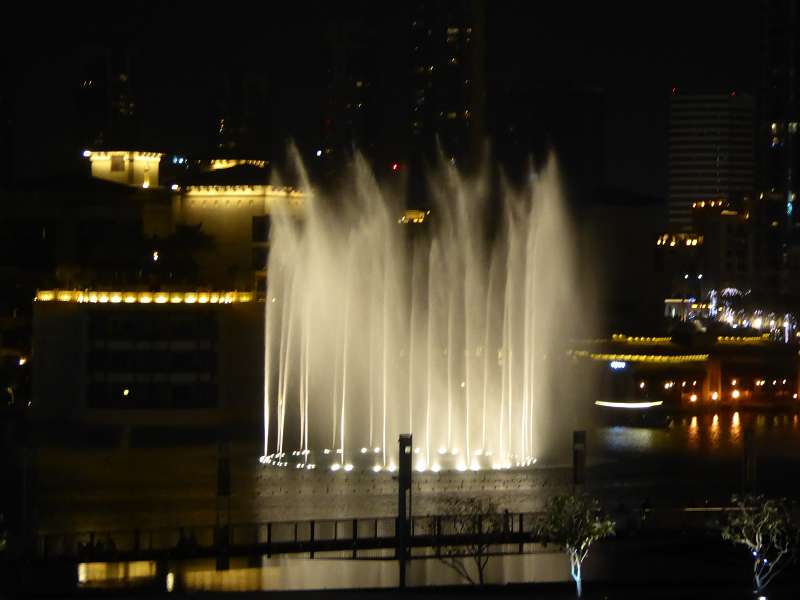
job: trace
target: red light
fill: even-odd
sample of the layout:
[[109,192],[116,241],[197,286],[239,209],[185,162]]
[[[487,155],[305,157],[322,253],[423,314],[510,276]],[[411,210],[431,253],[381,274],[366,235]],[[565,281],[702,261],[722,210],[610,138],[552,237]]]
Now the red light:
[[395,162],[396,163],[392,163],[391,167],[392,171],[398,171],[399,169],[399,164]]
[[735,97],[736,95],[736,91],[732,91],[731,94],[732,97]]
[[672,87],[672,94],[676,94],[677,92],[677,87]]

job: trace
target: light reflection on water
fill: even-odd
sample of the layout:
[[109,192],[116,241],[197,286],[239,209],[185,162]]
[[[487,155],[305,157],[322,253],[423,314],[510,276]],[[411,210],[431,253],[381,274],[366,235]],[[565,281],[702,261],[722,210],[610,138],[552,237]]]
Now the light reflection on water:
[[619,425],[598,428],[596,432],[596,443],[599,450],[610,454],[627,453],[645,454],[732,455],[741,453],[745,428],[753,427],[759,451],[786,453],[800,453],[800,419],[798,414],[771,415],[721,411],[713,414],[679,415],[670,418],[664,426],[640,427]]

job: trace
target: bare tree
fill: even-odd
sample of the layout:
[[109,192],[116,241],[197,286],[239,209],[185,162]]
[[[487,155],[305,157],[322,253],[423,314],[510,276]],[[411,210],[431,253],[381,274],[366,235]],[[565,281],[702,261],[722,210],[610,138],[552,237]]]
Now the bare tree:
[[753,556],[753,578],[754,592],[761,594],[769,583],[794,559],[798,544],[798,530],[793,522],[789,504],[785,499],[770,499],[760,495],[749,495],[742,497],[734,495],[731,500],[735,506],[722,530],[723,539],[746,546]]
[[575,582],[577,595],[580,599],[582,593],[582,563],[586,557],[591,546],[597,540],[614,535],[615,522],[602,513],[598,500],[582,495],[562,495],[551,498],[546,504],[539,532],[542,541],[563,545],[570,560],[570,573]]
[[470,584],[483,584],[485,580],[485,572],[489,561],[491,544],[485,540],[488,535],[501,533],[503,529],[504,516],[500,514],[496,505],[489,500],[472,497],[447,496],[442,501],[445,515],[437,519],[440,524],[439,536],[464,536],[463,541],[438,547],[438,558]]

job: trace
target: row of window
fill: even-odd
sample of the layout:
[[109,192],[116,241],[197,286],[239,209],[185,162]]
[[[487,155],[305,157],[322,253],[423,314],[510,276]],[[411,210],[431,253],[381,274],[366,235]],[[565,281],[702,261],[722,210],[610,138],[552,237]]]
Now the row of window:
[[92,382],[87,389],[87,406],[92,409],[139,410],[170,410],[214,408],[218,406],[218,393],[216,383],[194,383],[180,384],[165,382],[141,383],[120,383]]
[[190,311],[163,311],[160,306],[158,311],[151,311],[116,309],[112,311],[97,311],[90,314],[89,327],[89,335],[92,340],[104,339],[109,340],[141,341],[164,340],[212,340],[217,338],[217,321],[213,312],[195,308]]
[[111,350],[95,349],[88,354],[88,371],[93,374],[105,372],[147,373],[166,372],[190,372],[215,373],[217,369],[217,357],[215,352],[198,350],[185,351],[157,350]]

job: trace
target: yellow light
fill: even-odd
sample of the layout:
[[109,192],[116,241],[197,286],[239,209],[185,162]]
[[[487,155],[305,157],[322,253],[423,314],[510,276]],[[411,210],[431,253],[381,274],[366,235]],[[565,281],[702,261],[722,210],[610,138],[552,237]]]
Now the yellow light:
[[711,395],[711,399],[715,401],[718,400],[718,392],[714,391]]
[[732,397],[737,400],[740,396],[740,392],[738,391],[740,390],[734,389],[732,393]]
[[731,381],[731,385],[734,386],[738,385],[737,384],[737,379],[732,379]]
[[23,356],[20,356],[18,360],[18,365],[20,366],[24,366],[27,362],[27,358]]
[[615,361],[653,363],[670,364],[693,362],[705,362],[708,358],[709,354],[677,355],[661,355],[627,354],[595,353],[581,350],[572,351],[572,356],[583,358],[588,358],[592,360],[607,362]]
[[88,571],[86,563],[80,563],[78,566],[78,582],[83,584],[87,582],[87,571]]
[[174,589],[175,578],[174,573],[170,572],[168,572],[166,579],[166,591],[171,593]]
[[156,262],[159,260],[159,253],[158,251],[154,251],[152,255],[152,259],[155,263]]
[[148,181],[144,181],[146,182],[143,182],[142,186],[144,189],[148,189],[150,186],[149,182]]
[[123,396],[129,396],[130,392],[131,391],[127,388],[126,388],[124,389],[123,390]]
[[697,401],[697,394],[694,394],[694,393],[690,395],[690,401],[694,403],[695,402]]
[[644,389],[646,385],[644,381],[641,381],[639,385],[640,390],[641,389]]
[[255,298],[254,293],[233,291],[212,293],[208,292],[162,292],[114,291],[106,292],[70,290],[41,290],[36,292],[35,301],[54,301],[82,303],[141,303],[146,304],[154,302],[158,304],[171,303],[185,303],[189,304],[202,303],[228,304],[253,302]]

